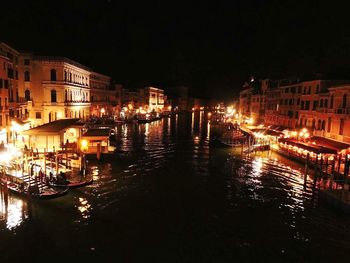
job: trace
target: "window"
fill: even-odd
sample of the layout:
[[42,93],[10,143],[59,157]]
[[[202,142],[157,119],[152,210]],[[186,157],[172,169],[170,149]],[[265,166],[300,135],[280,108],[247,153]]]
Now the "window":
[[64,71],[64,81],[67,82],[67,71]]
[[298,88],[298,92],[300,95],[301,91],[301,86],[299,86]]
[[29,71],[25,71],[24,74],[24,80],[26,81],[30,81],[30,75]]
[[306,87],[304,87],[303,90],[303,94],[306,94]]
[[304,101],[301,101],[301,108],[303,111],[304,107]]
[[305,101],[305,110],[309,110],[310,106],[310,101]]
[[30,60],[28,59],[24,59],[24,65],[30,65]]
[[295,114],[295,119],[298,119],[299,115],[298,117],[298,111],[296,111]]
[[345,108],[346,108],[347,104],[347,94],[344,94],[343,97],[342,107]]
[[8,80],[4,80],[4,88],[7,89],[9,88],[9,84]]
[[35,117],[37,119],[41,119],[41,112],[36,112]]
[[344,129],[344,119],[342,119],[340,120],[339,135],[343,135]]
[[318,101],[316,100],[314,101],[313,102],[313,108],[312,109],[313,111],[317,109],[316,108],[318,105]]
[[0,88],[3,88],[3,81],[0,77]]
[[57,95],[56,90],[51,90],[51,102],[56,103],[57,101]]
[[335,95],[331,95],[330,108],[332,109],[333,108],[334,96]]
[[15,77],[17,81],[18,79],[18,71],[16,69],[15,73]]
[[50,77],[51,81],[56,81],[56,70],[55,69],[51,69],[50,72]]
[[327,132],[330,133],[331,129],[331,117],[328,118]]
[[324,107],[327,108],[328,106],[328,99],[325,99],[324,102]]
[[308,94],[311,94],[311,86],[309,86],[308,89]]
[[25,99],[26,101],[30,101],[31,100],[30,97],[30,92],[27,88],[25,91]]
[[300,105],[300,98],[298,98],[297,101],[297,105]]
[[323,99],[321,99],[320,102],[320,106],[322,109],[323,105]]

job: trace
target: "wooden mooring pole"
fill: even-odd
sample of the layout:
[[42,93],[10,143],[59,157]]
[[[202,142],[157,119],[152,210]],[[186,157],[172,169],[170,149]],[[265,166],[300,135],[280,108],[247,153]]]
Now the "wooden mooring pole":
[[309,166],[310,153],[308,151],[305,164],[304,180],[304,189],[306,189],[307,178]]
[[318,155],[316,155],[315,164],[314,171],[313,186],[313,190],[315,190],[317,181],[317,172],[318,166],[317,168],[318,164]]

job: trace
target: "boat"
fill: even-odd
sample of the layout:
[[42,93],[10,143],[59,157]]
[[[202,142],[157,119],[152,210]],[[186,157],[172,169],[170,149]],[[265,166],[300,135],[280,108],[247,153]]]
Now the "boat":
[[216,138],[210,141],[211,145],[218,147],[228,147],[226,148],[233,147],[241,147],[242,145],[243,139],[245,139],[245,137],[240,137],[242,138],[233,138],[235,139],[227,138],[228,139],[220,138]]
[[54,182],[54,181],[48,183],[52,186],[55,187],[63,188],[61,187],[67,187],[71,189],[73,188],[77,188],[89,185],[93,183],[93,179],[94,178],[90,177],[84,180],[76,181],[72,181],[70,180]]
[[41,182],[36,181],[27,175],[27,176],[18,177],[13,175],[3,173],[0,175],[0,179],[1,185],[12,192],[16,194],[30,196],[36,198],[45,200],[60,197],[68,193],[68,187],[60,188],[52,187],[45,184]]

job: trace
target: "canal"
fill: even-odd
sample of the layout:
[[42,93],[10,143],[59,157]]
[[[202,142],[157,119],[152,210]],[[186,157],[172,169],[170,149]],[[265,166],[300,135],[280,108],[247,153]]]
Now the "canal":
[[70,191],[68,195],[58,199],[45,201],[24,199],[0,190],[0,262],[68,261],[79,260],[105,262],[108,258],[116,262],[296,262],[346,260],[350,254],[350,216],[339,213],[319,202],[310,189],[304,190],[302,167],[275,154],[268,153],[243,157],[232,149],[219,149],[208,145],[212,131],[204,113],[178,115],[148,124],[136,125],[121,125],[116,128],[118,149],[123,153],[111,161],[99,163],[90,160],[89,165],[94,174],[94,185]]

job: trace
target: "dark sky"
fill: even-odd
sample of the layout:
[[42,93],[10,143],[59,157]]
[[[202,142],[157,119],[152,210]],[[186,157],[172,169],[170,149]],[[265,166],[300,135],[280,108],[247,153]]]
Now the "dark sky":
[[146,1],[142,4],[134,1],[116,1],[112,0],[84,1],[25,1],[17,3],[8,0],[8,7],[2,3],[0,20],[1,30],[0,39],[21,50],[33,51],[39,54],[67,56],[100,72],[110,75],[118,82],[130,87],[152,84],[164,87],[178,85],[189,85],[196,96],[225,98],[236,96],[243,82],[252,75],[259,77],[281,77],[319,73],[330,73],[350,78],[350,22],[346,7],[338,6],[333,7],[330,0],[327,5],[316,1],[213,1],[211,3],[186,3],[166,1]]

